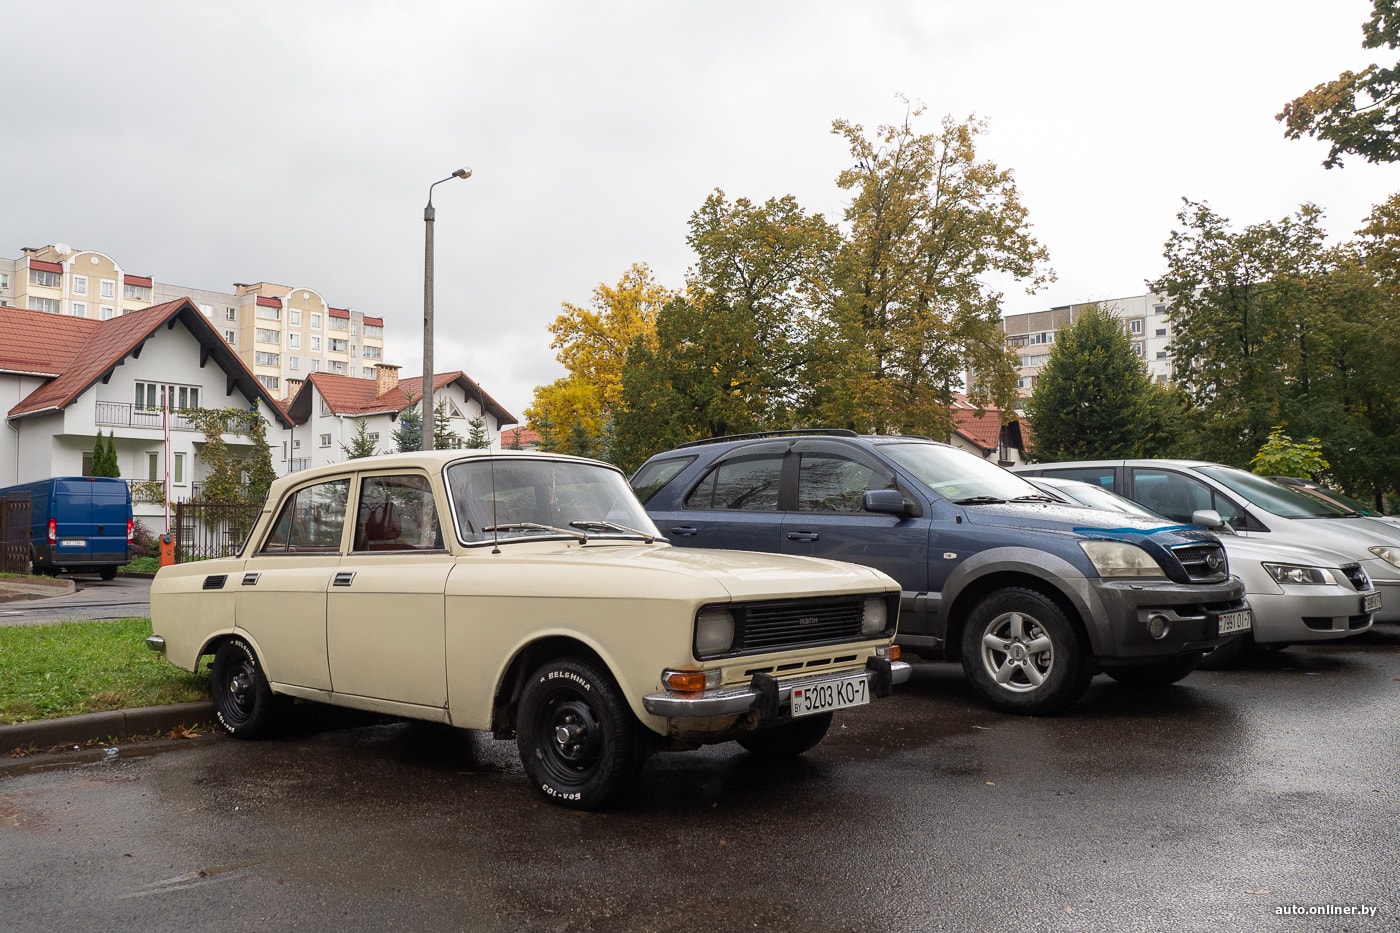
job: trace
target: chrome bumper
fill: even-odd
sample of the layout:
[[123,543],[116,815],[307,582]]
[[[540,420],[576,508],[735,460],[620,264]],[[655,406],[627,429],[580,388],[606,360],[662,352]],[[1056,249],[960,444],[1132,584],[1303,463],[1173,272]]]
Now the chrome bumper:
[[163,654],[165,651],[165,641],[163,637],[158,635],[152,635],[145,638],[145,644],[149,649]]
[[864,679],[872,697],[888,697],[891,686],[907,682],[913,670],[908,662],[871,658],[863,671],[845,671],[779,681],[769,675],[757,674],[747,686],[721,688],[700,693],[653,693],[643,697],[643,705],[649,714],[671,718],[698,718],[740,714],[756,709],[766,718],[776,718],[783,710],[790,709],[792,689],[797,686],[808,686],[831,681],[857,678]]

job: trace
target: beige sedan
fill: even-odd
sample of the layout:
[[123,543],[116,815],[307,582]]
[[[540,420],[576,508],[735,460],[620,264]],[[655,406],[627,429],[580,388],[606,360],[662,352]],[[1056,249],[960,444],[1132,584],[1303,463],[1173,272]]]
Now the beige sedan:
[[514,736],[529,778],[546,797],[571,807],[596,809],[616,800],[639,774],[649,752],[731,740],[760,755],[798,755],[820,742],[836,711],[884,696],[910,675],[893,644],[900,587],[880,571],[845,563],[765,554],[677,549],[663,541],[617,469],[591,460],[523,452],[441,451],[366,458],[292,474],[274,483],[263,511],[239,556],[163,568],[151,587],[152,647],[187,671],[212,654],[212,693],[220,724],[231,734],[256,738],[272,731],[280,703],[299,698]]

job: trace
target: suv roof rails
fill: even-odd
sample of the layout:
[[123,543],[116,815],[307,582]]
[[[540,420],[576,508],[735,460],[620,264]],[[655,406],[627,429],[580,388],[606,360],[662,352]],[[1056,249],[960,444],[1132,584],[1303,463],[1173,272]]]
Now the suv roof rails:
[[837,436],[844,437],[856,437],[860,436],[857,432],[848,429],[832,428],[811,428],[809,429],[789,429],[722,436],[688,442],[678,445],[677,449],[699,446],[715,443],[773,437],[815,435]]

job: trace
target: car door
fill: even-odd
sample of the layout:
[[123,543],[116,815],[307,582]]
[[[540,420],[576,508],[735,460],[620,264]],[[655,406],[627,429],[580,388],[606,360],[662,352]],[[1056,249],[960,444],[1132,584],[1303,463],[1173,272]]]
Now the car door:
[[682,546],[774,552],[782,551],[782,515],[778,506],[787,442],[762,442],[733,450],[715,462],[681,498],[679,511],[653,515],[659,528],[673,544]]
[[1258,521],[1251,521],[1241,505],[1198,478],[1183,472],[1159,467],[1129,466],[1129,497],[1157,513],[1177,522],[1189,524],[1195,511],[1213,508],[1238,534],[1247,535],[1258,528]]
[[258,645],[270,682],[329,691],[332,687],[327,655],[326,629],[327,593],[341,561],[350,478],[342,476],[301,487],[285,497],[278,515],[265,539],[245,564],[242,580],[228,582],[237,585],[235,602],[236,626],[247,631]]
[[444,548],[440,521],[429,477],[417,471],[363,474],[356,484],[350,549],[331,578],[327,598],[327,650],[332,686],[337,694],[443,709],[447,704],[444,618],[446,581],[454,560]]

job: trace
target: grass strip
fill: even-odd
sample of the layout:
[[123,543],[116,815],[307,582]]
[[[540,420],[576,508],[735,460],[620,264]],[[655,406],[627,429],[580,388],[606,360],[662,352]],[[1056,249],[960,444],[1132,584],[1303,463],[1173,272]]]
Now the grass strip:
[[151,620],[143,618],[0,627],[0,724],[11,724],[80,714],[209,699],[207,661],[196,674],[180,670],[146,647],[143,640],[152,633]]

